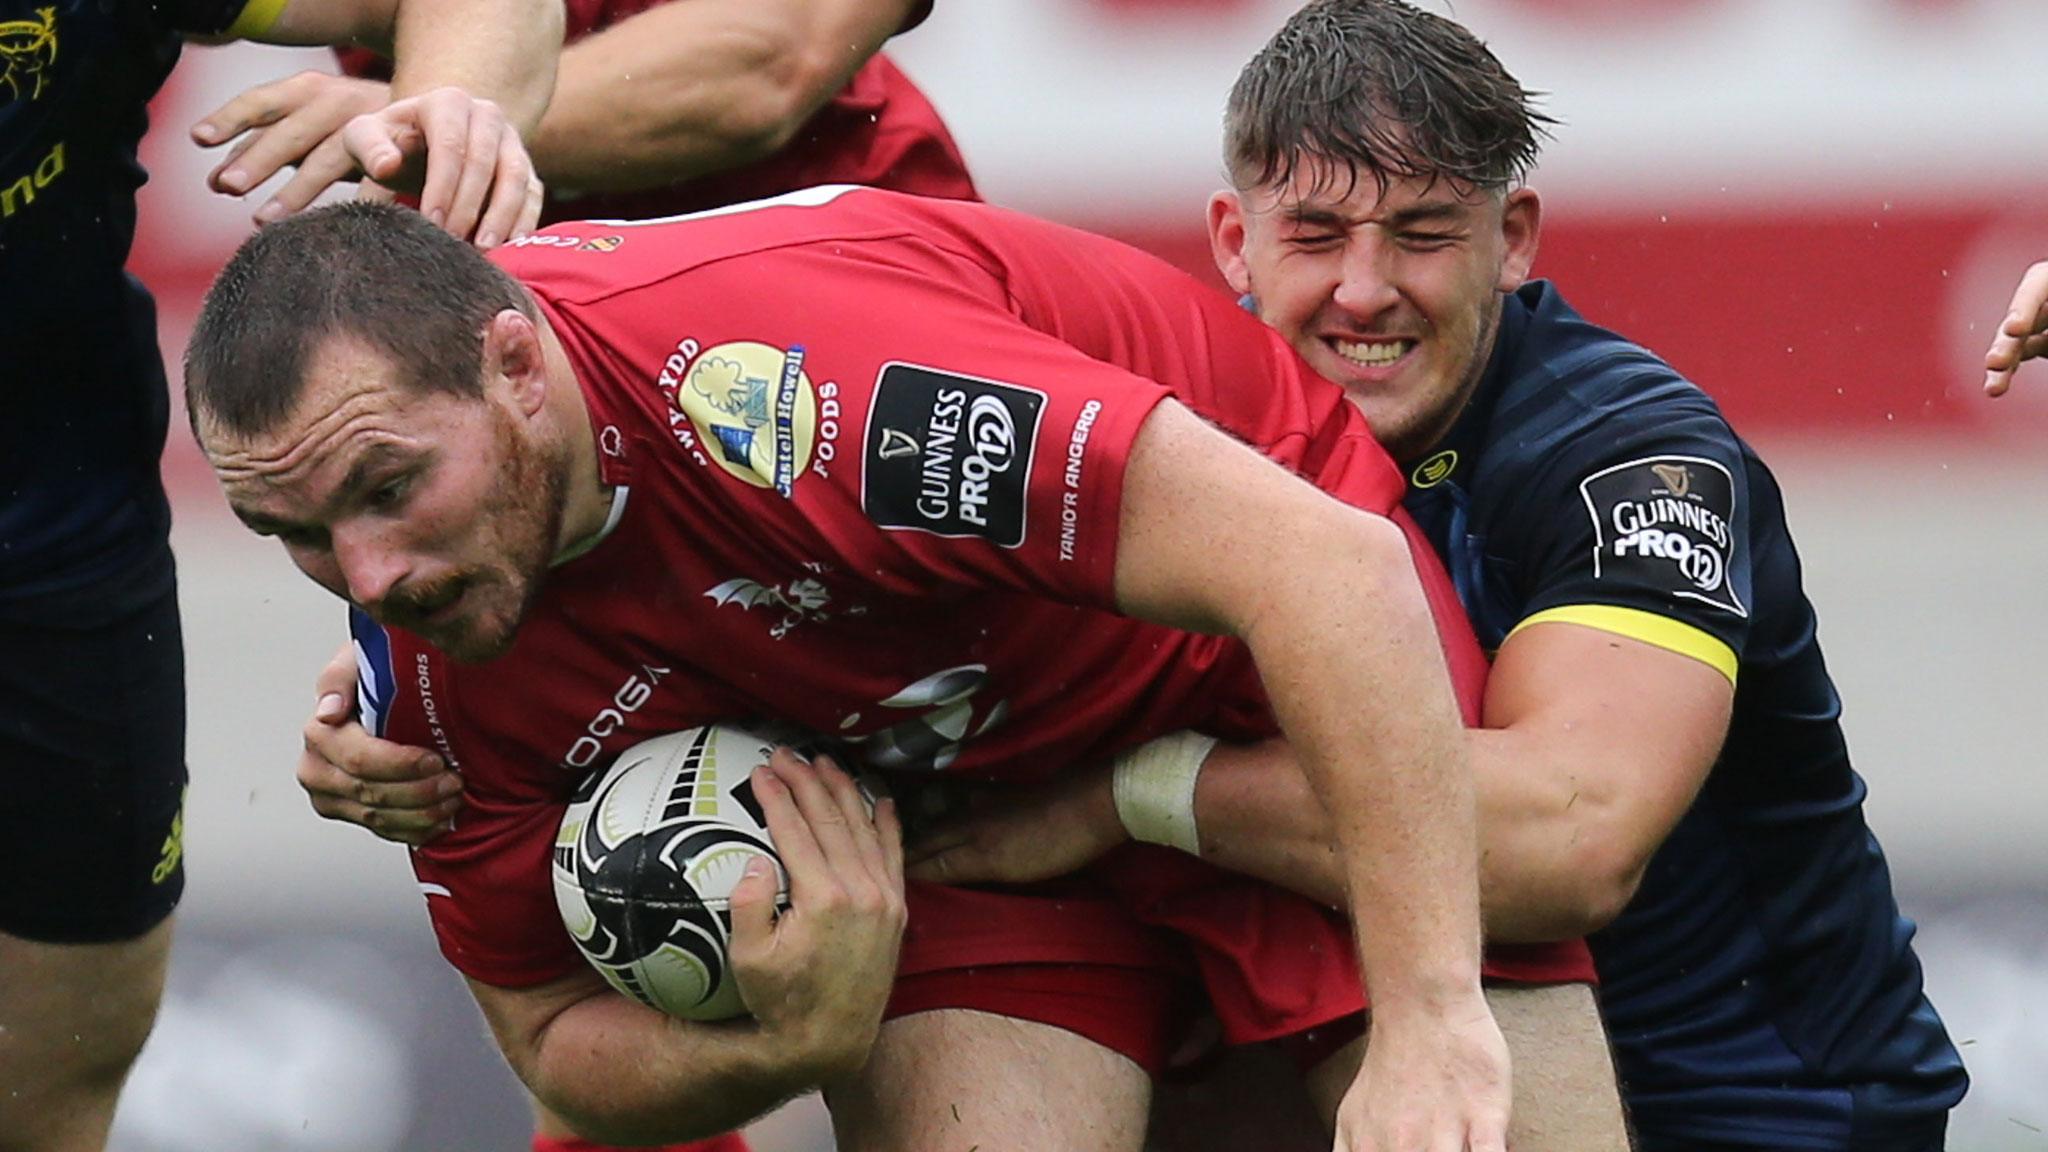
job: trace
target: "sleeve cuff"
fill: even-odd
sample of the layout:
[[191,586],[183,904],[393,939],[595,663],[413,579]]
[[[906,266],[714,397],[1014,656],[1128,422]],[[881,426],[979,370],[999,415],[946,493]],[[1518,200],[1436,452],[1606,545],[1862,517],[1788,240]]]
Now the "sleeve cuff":
[[1738,660],[1732,648],[1720,639],[1692,625],[1640,609],[1610,605],[1569,605],[1541,611],[1520,621],[1508,635],[1513,635],[1535,624],[1556,622],[1574,624],[1626,637],[1700,661],[1720,672],[1733,686],[1737,680]]
[[248,0],[224,34],[233,39],[259,38],[274,26],[290,0]]

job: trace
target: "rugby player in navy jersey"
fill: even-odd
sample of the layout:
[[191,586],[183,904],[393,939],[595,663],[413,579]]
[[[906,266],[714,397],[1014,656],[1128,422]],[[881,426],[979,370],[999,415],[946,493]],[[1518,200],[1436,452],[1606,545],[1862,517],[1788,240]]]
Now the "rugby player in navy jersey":
[[10,1152],[78,1152],[103,1147],[120,1087],[151,1026],[161,996],[174,908],[183,889],[184,675],[165,497],[157,472],[169,409],[150,296],[122,270],[133,237],[146,107],[178,58],[182,36],[298,43],[369,42],[396,48],[403,63],[392,103],[340,127],[331,155],[344,158],[329,180],[364,171],[414,192],[451,230],[513,233],[533,224],[540,194],[516,130],[536,122],[551,86],[560,7],[542,0],[0,0],[0,406],[0,810],[0,1148]]
[[[1481,729],[1469,734],[1481,802],[1484,910],[1491,940],[1542,940],[1590,933],[1626,1099],[1643,1149],[1936,1150],[1968,1079],[1931,1004],[1851,767],[1777,483],[1706,395],[1650,352],[1579,317],[1551,284],[1527,279],[1537,248],[1542,202],[1523,182],[1545,120],[1491,53],[1462,27],[1393,0],[1318,0],[1296,15],[1242,72],[1226,112],[1226,159],[1233,186],[1209,205],[1213,249],[1224,276],[1313,366],[1343,385],[1411,478],[1406,502],[1445,561],[1484,645],[1496,652]],[[1172,786],[1122,770],[1052,789],[1033,813],[1005,804],[913,850],[913,877],[1017,881],[1072,867],[1139,829],[1188,827],[1202,857],[1334,900],[1341,895],[1318,810],[1282,743],[1180,754]],[[2039,299],[2007,323],[2006,372],[2038,323]]]

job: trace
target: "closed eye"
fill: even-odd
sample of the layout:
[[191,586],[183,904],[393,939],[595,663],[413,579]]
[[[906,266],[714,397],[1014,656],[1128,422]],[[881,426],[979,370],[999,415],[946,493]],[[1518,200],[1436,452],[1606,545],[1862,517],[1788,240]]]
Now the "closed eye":
[[369,509],[380,511],[392,511],[402,506],[411,492],[412,478],[408,475],[384,482],[371,489],[365,497],[364,502]]
[[273,536],[290,549],[303,551],[324,549],[328,546],[329,534],[325,529],[308,527],[291,527],[260,533]]
[[1312,251],[1325,250],[1343,243],[1344,238],[1343,233],[1327,232],[1299,232],[1287,237],[1286,241],[1291,247]]
[[1440,248],[1459,242],[1463,237],[1461,233],[1428,231],[1402,231],[1398,236],[1400,243],[1406,247],[1419,250],[1431,250]]

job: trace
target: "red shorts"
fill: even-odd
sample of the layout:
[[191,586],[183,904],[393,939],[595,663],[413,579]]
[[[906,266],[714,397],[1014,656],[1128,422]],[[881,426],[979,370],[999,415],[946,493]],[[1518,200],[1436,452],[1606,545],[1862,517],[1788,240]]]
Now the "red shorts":
[[[1194,1017],[1212,1012],[1229,1044],[1286,1039],[1326,1055],[1358,1035],[1367,1003],[1346,918],[1331,909],[1266,883],[1226,872],[1173,850],[1131,844],[1080,873],[1048,884],[1003,889],[968,889],[913,883],[897,984],[888,1009],[889,1018],[940,1008],[968,1008],[1060,1027],[1111,1048],[1158,1075]],[[1530,984],[1591,983],[1595,974],[1583,942],[1489,948],[1483,973],[1489,981]]]

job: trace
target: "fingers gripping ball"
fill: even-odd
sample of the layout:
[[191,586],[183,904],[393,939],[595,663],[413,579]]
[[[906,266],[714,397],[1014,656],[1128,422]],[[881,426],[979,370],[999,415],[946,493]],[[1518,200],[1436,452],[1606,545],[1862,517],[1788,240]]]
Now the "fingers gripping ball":
[[619,991],[670,1015],[689,1020],[720,1020],[746,1011],[730,967],[730,895],[752,858],[765,855],[776,867],[779,907],[788,903],[788,879],[776,855],[750,780],[754,768],[767,763],[776,744],[790,742],[724,724],[659,736],[626,750],[608,769],[594,773],[580,786],[563,819],[554,847],[552,874],[558,908],[572,937],[591,964]]

